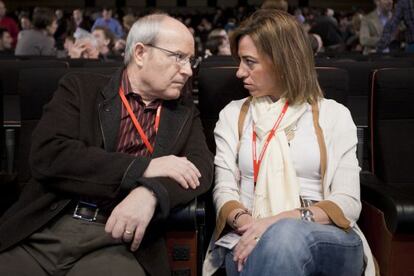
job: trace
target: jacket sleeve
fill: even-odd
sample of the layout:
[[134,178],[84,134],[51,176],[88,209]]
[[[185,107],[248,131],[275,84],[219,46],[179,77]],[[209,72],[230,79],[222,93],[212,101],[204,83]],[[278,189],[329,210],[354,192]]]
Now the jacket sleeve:
[[239,172],[237,162],[238,149],[237,149],[239,141],[238,132],[238,116],[240,113],[240,108],[237,104],[238,102],[232,102],[221,111],[214,133],[216,145],[215,168],[215,185],[213,191],[213,199],[217,214],[215,237],[217,239],[225,227],[228,215],[235,209],[246,209],[240,201],[239,178]]
[[[149,159],[144,157],[136,157],[121,153],[105,151],[101,146],[102,138],[91,133],[100,133],[96,110],[90,110],[91,114],[95,115],[85,114],[85,110],[80,111],[81,98],[79,94],[82,89],[78,78],[72,74],[62,79],[50,103],[45,106],[42,117],[33,133],[30,161],[32,175],[35,179],[57,191],[70,194],[108,198],[114,198],[122,188],[129,189],[136,186],[136,180],[143,172],[149,164]],[[83,123],[90,120],[85,127]]]
[[158,219],[162,219],[167,217],[172,209],[185,205],[196,197],[206,192],[210,189],[213,179],[213,156],[207,146],[200,118],[199,117],[199,112],[191,102],[192,108],[192,116],[186,123],[187,125],[182,129],[186,130],[181,134],[179,150],[176,154],[178,156],[184,156],[195,165],[201,174],[200,182],[200,186],[195,189],[184,189],[173,179],[165,177],[148,178],[142,177],[138,179],[138,184],[148,188],[154,192],[158,200],[158,207],[154,216]]
[[[359,175],[360,169],[356,155],[357,138],[356,127],[352,119],[350,112],[344,107],[337,112],[339,120],[335,121],[335,126],[332,130],[332,141],[334,149],[330,154],[332,156],[328,156],[329,164],[335,167],[330,185],[330,193],[325,200],[332,202],[341,210],[343,215],[341,221],[344,222],[349,221],[351,227],[354,225],[358,218],[361,210],[360,193],[360,184]],[[333,160],[337,160],[336,164],[332,164]],[[337,226],[342,226],[340,222]],[[347,228],[344,223],[343,228]]]

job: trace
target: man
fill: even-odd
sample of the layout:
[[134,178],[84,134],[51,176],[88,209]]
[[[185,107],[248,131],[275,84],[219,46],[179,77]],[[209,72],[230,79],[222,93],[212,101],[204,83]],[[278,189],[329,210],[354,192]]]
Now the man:
[[393,35],[397,29],[400,21],[404,21],[406,28],[407,26],[405,37],[406,35],[406,44],[405,51],[410,53],[414,53],[414,0],[399,0],[396,6],[396,10],[391,20],[385,25],[381,39],[378,43],[377,48],[378,52],[382,52],[390,43],[393,37]]
[[393,0],[375,0],[376,9],[367,15],[362,18],[359,39],[360,39],[360,43],[363,47],[363,54],[367,54],[375,52],[376,46],[382,34],[385,25],[392,16]]
[[2,28],[0,28],[0,55],[13,55],[14,53],[12,46],[12,38],[10,34],[6,29]]
[[91,23],[87,20],[85,19],[83,14],[83,10],[79,9],[74,9],[72,13],[72,19],[70,29],[70,30],[73,34],[75,32],[77,28],[80,28],[87,31],[90,31],[91,27]]
[[144,17],[135,23],[127,39],[125,66],[110,78],[102,75],[74,73],[63,78],[51,102],[45,107],[43,116],[33,134],[31,160],[33,178],[21,195],[19,201],[6,212],[0,223],[0,275],[135,275],[171,275],[166,247],[163,240],[165,221],[171,209],[182,206],[209,189],[213,172],[212,156],[206,145],[198,113],[191,99],[180,93],[191,75],[194,62],[194,40],[187,28],[180,22],[166,15],[155,14]]
[[121,25],[117,19],[112,18],[112,9],[104,7],[102,13],[102,17],[97,18],[94,23],[92,27],[92,31],[93,30],[98,26],[102,26],[106,27],[113,33],[116,38],[122,38],[123,34],[123,30]]
[[14,19],[5,15],[7,10],[5,4],[2,0],[0,0],[0,27],[7,29],[13,39],[13,47],[15,47],[17,40],[18,33],[19,31],[18,26]]
[[114,38],[112,32],[107,28],[102,26],[98,26],[93,30],[92,34],[95,38],[97,42],[99,53],[104,60],[108,58],[108,56],[109,56],[113,55],[112,50],[114,43]]

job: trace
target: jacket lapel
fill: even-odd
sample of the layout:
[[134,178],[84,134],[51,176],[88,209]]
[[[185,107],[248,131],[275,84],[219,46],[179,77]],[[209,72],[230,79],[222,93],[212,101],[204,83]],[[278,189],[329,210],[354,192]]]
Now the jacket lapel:
[[[101,127],[105,150],[109,152],[115,151],[119,132],[121,112],[122,110],[121,101],[118,95],[119,86],[124,68],[120,68],[105,87],[101,93],[104,99],[100,102],[98,107],[100,123]],[[170,153],[172,148],[177,142],[186,122],[189,118],[191,113],[189,107],[177,103],[179,101],[164,101],[161,114],[159,129],[156,137],[153,156],[155,158]]]
[[103,101],[99,102],[98,108],[100,124],[103,138],[104,145],[104,149],[109,152],[112,152],[116,150],[116,146],[118,135],[120,123],[121,113],[121,101],[118,95],[119,84],[120,84],[122,72],[124,68],[120,68],[113,76],[107,85],[106,85],[101,93],[103,97]]
[[190,116],[190,109],[186,106],[177,104],[177,101],[164,101],[161,116],[159,130],[156,136],[154,151],[152,157],[155,158],[172,152],[173,146],[177,143],[185,124]]

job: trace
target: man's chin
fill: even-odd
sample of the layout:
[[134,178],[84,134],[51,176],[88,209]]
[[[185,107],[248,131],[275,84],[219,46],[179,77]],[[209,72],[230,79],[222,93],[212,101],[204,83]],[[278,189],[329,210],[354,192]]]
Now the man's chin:
[[176,87],[178,88],[173,87],[175,88],[171,88],[165,93],[164,94],[164,100],[173,100],[177,99],[181,96],[182,88],[182,87],[180,88]]

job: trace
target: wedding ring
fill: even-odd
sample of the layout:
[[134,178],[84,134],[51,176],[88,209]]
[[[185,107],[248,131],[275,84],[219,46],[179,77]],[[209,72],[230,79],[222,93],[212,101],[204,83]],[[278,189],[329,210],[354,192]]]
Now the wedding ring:
[[125,232],[124,230],[125,234],[129,235],[133,234],[133,231],[125,230]]
[[256,236],[255,235],[254,239],[257,243],[258,242],[260,241],[260,237]]

